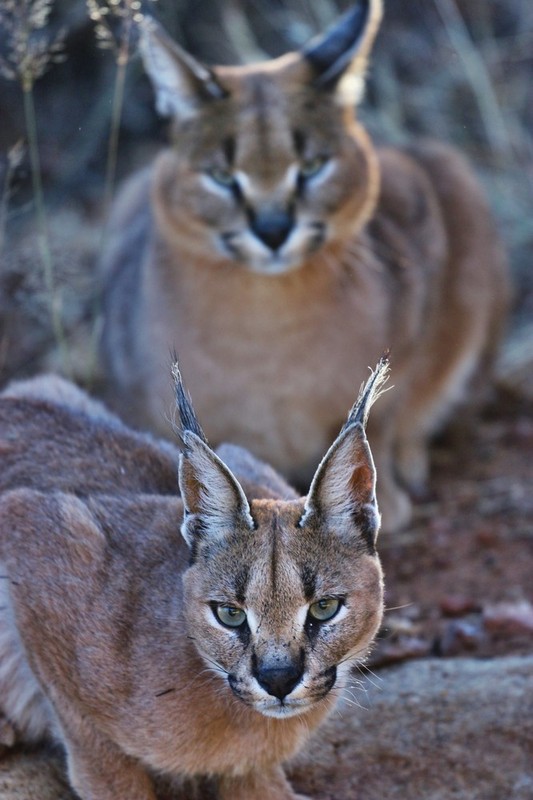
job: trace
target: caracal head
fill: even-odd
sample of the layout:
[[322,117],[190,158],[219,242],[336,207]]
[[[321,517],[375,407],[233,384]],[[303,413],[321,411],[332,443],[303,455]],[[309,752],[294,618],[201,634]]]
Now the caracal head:
[[364,225],[374,207],[378,184],[376,159],[366,134],[354,120],[354,107],[362,94],[367,60],[382,14],[379,0],[360,0],[328,32],[312,40],[304,49],[258,65],[207,68],[176,45],[152,19],[146,19],[141,26],[141,54],[155,90],[158,110],[173,119],[174,146],[159,157],[154,174],[153,195],[156,218],[165,236],[203,257],[225,261],[264,275],[280,275],[292,270]]
[[209,669],[217,673],[228,690],[243,703],[264,715],[281,718],[300,714],[334,700],[347,679],[350,666],[363,659],[381,622],[383,602],[382,572],[375,548],[380,518],[376,502],[374,465],[364,428],[369,407],[387,370],[382,363],[362,392],[343,429],[319,465],[306,497],[296,500],[249,499],[231,471],[209,447],[196,423],[184,432],[179,477],[184,506],[182,533],[190,549],[190,565],[184,576],[185,612],[190,636]]

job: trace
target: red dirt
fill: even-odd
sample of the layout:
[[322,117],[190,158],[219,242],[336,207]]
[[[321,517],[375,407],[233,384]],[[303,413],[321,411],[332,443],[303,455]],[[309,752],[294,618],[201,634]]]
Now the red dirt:
[[435,447],[433,452],[432,499],[417,506],[415,522],[409,530],[381,538],[379,548],[385,570],[387,613],[383,630],[371,661],[374,665],[425,655],[471,655],[483,657],[533,652],[533,415],[533,409],[504,399],[478,424],[462,432],[461,439]]

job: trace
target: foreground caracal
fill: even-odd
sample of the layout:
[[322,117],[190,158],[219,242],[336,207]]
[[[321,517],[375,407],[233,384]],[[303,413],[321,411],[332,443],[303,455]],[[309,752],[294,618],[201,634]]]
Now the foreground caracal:
[[[387,374],[387,364],[380,361],[317,470],[307,497],[299,497],[271,468],[234,444],[210,450],[176,371],[183,446],[174,495],[166,493],[170,448],[134,433],[74,388],[56,382],[19,387],[0,397],[0,427],[10,470],[0,478],[0,744],[53,740],[65,747],[70,783],[82,800],[154,800],[158,777],[172,782],[209,780],[219,800],[297,800],[280,765],[302,748],[352,680],[349,669],[362,661],[379,626],[383,607],[382,573],[375,547],[380,518],[376,502],[374,465],[364,430],[368,412]],[[17,414],[23,409],[37,417],[30,432]]]

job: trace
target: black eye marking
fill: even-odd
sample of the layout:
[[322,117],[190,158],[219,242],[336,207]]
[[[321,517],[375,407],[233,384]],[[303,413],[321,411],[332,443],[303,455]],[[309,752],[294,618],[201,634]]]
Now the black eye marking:
[[244,605],[245,601],[245,597],[249,579],[249,570],[247,566],[243,566],[238,571],[235,576],[234,584],[235,598],[240,605]]
[[222,146],[225,157],[228,165],[232,167],[234,165],[236,148],[236,143],[234,137],[230,136],[223,141]]
[[337,666],[332,666],[324,671],[324,687],[323,689],[325,695],[332,689],[335,684],[337,677]]
[[306,142],[306,137],[304,133],[298,129],[292,130],[293,145],[298,158],[302,158],[305,150]]
[[312,233],[309,246],[311,252],[313,252],[319,248],[323,243],[325,239],[326,232],[326,228],[324,222],[313,222],[310,226]]
[[300,575],[303,587],[304,595],[307,602],[310,602],[316,595],[316,574],[313,569],[306,565],[302,567]]

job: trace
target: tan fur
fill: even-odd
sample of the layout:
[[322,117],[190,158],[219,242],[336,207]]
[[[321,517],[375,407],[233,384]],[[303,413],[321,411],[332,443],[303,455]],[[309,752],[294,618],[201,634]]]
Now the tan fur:
[[72,382],[53,373],[45,373],[31,378],[12,381],[0,394],[0,398],[26,398],[33,400],[49,402],[57,406],[62,406],[82,412],[96,419],[106,419],[120,425],[120,419],[108,410],[105,405],[89,395]]
[[[0,473],[0,493],[19,487],[70,492],[80,496],[102,493],[120,494],[126,492],[172,495],[178,490],[177,471],[180,450],[166,440],[158,440],[148,434],[140,434],[128,428],[102,404],[72,383],[56,375],[48,374],[21,381],[13,381],[0,395],[0,455],[2,462]],[[220,456],[240,480],[244,488],[256,497],[270,498],[274,497],[297,498],[297,494],[272,467],[254,457],[250,452],[238,446],[226,443],[216,449]]]
[[[322,460],[307,498],[297,498],[267,467],[265,491],[258,462],[236,447],[224,450],[257,490],[245,490],[228,466],[207,445],[190,407],[181,421],[194,419],[191,430],[184,429],[179,475],[183,499],[116,490],[106,475],[110,495],[96,494],[83,500],[71,494],[22,488],[2,494],[0,502],[0,707],[13,728],[24,740],[55,739],[66,747],[70,783],[82,800],[155,800],[153,777],[214,778],[220,800],[297,800],[281,768],[329,712],[349,677],[350,665],[362,659],[379,626],[382,613],[382,576],[374,546],[379,522],[375,498],[375,471],[363,427],[387,368],[382,363],[361,394],[340,434]],[[77,435],[78,448],[87,454],[87,472],[94,472],[102,451],[88,448],[83,436],[95,436],[89,427]],[[321,623],[311,613],[318,600],[340,600],[338,612]],[[228,606],[247,615],[239,630],[222,625],[217,615]],[[40,469],[45,472],[48,422],[41,432]],[[105,428],[120,440],[117,461],[126,453],[121,429]],[[67,396],[86,407],[90,402],[64,386]],[[93,424],[108,426],[107,413]],[[65,472],[73,467],[67,456]]]
[[92,398],[73,384],[57,376],[48,375],[10,384],[0,395],[0,492],[20,487],[71,492],[82,496],[101,492],[112,493],[137,492],[174,495],[177,490],[177,469],[179,450],[167,441],[158,441],[150,435],[137,433],[129,429],[101,403]]
[[[117,200],[112,221],[113,240],[104,266],[108,282],[103,350],[113,407],[135,424],[165,434],[164,418],[171,401],[161,368],[170,349],[176,347],[210,440],[241,443],[300,486],[307,486],[325,446],[344,415],[359,375],[390,347],[395,387],[374,416],[369,433],[378,468],[380,503],[388,530],[406,524],[411,512],[405,489],[421,490],[427,479],[427,441],[476,381],[484,382],[508,304],[505,261],[487,205],[467,163],[454,149],[426,141],[407,149],[375,149],[347,103],[347,76],[361,81],[381,12],[381,0],[374,0],[354,58],[333,87],[318,89],[308,59],[296,53],[256,66],[214,68],[204,91],[216,94],[213,83],[227,94],[207,100],[197,88],[202,79],[183,66],[185,59],[200,67],[149,26],[144,37],[144,61],[156,88],[160,109],[175,116],[174,140],[145,171],[133,177]],[[274,251],[252,232],[253,214],[269,224],[289,209],[294,216],[290,236]],[[330,158],[300,193],[298,173],[323,152]],[[236,191],[217,184],[212,175],[233,178]],[[313,242],[313,225],[324,225],[323,242]]]

